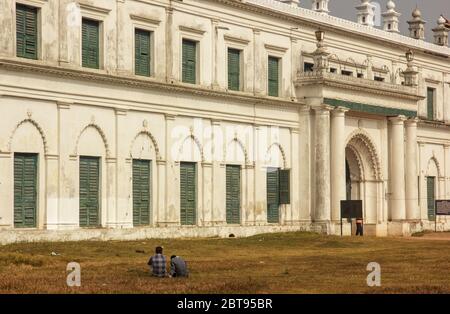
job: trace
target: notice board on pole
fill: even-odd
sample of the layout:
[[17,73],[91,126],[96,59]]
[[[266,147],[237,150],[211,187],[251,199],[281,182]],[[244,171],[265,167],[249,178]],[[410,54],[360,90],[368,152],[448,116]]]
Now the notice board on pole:
[[435,207],[436,215],[441,215],[446,216],[450,215],[450,200],[436,200],[436,205]]
[[353,200],[349,201],[348,200],[344,201],[341,201],[341,219],[345,219],[345,218],[349,219],[358,218],[363,218],[363,204],[362,200]]

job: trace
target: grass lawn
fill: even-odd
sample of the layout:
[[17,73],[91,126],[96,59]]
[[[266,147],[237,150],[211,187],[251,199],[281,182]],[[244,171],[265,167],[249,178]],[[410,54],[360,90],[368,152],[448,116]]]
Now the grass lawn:
[[[289,293],[450,293],[450,241],[434,241],[421,238],[407,239],[399,238],[349,237],[343,238],[306,233],[263,235],[239,239],[203,239],[151,240],[126,242],[84,242],[19,244],[0,246],[0,293]],[[151,278],[146,263],[156,245],[163,245],[166,257],[176,253],[188,261],[191,275],[189,279]],[[72,260],[81,264],[81,288],[68,288],[66,284],[66,264]],[[369,262],[377,262],[381,265],[382,277],[381,287],[369,288],[366,284],[367,271],[366,267]],[[58,252],[59,256],[51,256],[51,252]]]

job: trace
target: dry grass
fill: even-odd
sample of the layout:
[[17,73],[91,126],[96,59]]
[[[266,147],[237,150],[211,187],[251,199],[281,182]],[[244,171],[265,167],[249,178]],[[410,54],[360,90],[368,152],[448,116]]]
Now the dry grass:
[[[375,238],[342,238],[303,233],[262,235],[244,239],[214,239],[152,240],[127,242],[82,242],[60,243],[18,244],[0,247],[0,293],[6,293],[450,293],[450,276],[446,273],[450,266],[450,241],[429,241],[425,239]],[[159,279],[150,277],[146,263],[156,245],[163,245],[168,256],[175,253],[184,257],[189,263],[191,275],[189,279]],[[373,261],[382,264],[382,288],[369,288],[366,284],[366,265]],[[74,260],[81,264],[82,288],[68,288],[66,284],[66,264]],[[50,252],[59,252],[60,256],[51,256]]]

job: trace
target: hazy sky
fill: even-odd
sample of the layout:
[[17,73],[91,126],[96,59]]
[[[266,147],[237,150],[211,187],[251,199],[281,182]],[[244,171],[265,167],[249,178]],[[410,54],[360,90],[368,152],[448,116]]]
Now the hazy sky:
[[[433,34],[431,30],[436,26],[438,17],[442,14],[448,19],[450,19],[450,0],[394,0],[397,6],[396,11],[402,14],[400,17],[400,29],[403,34],[409,35],[407,20],[411,20],[411,14],[415,7],[418,6],[422,13],[422,17],[427,21],[426,28],[426,41],[433,41]],[[355,6],[362,2],[359,0],[330,0],[329,5],[330,14],[336,16],[350,20],[356,21],[356,11]],[[301,6],[306,8],[311,9],[311,0],[301,0]],[[372,0],[380,3],[382,8],[382,12],[386,11],[386,4],[388,0]]]

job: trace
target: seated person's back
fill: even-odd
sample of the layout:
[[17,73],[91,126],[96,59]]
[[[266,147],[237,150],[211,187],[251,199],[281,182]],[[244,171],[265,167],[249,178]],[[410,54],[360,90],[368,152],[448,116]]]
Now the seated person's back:
[[170,275],[173,277],[188,277],[188,270],[186,262],[180,257],[178,256],[173,255],[172,257],[171,255],[171,266]]
[[163,251],[162,247],[157,247],[155,250],[155,255],[152,256],[147,264],[151,267],[152,275],[158,277],[165,277],[166,275],[166,259],[164,255],[163,256]]

